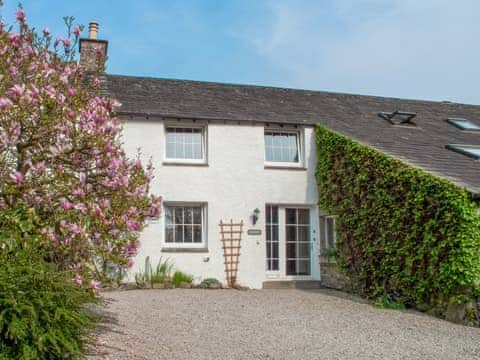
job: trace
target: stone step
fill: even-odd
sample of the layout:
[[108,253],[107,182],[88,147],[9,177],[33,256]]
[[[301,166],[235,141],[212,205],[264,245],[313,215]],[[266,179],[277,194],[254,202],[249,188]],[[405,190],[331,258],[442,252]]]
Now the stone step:
[[269,281],[264,281],[262,285],[262,289],[316,289],[321,288],[320,281],[312,280],[273,280]]

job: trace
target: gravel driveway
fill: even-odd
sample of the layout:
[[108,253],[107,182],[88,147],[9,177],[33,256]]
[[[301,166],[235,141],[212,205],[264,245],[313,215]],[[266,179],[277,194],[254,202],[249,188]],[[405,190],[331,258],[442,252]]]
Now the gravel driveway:
[[354,297],[328,290],[265,290],[257,291],[176,289],[172,290],[146,290],[124,291],[105,293],[105,297],[112,300],[106,309],[115,319],[115,323],[109,326],[110,330],[99,334],[97,347],[99,355],[90,359],[480,359],[480,330],[454,324],[412,311],[380,310]]

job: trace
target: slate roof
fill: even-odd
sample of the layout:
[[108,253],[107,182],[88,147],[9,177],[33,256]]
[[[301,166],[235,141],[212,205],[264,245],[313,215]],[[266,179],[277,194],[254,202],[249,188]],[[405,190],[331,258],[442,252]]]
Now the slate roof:
[[[281,88],[168,79],[107,75],[106,91],[121,102],[120,115],[131,115],[261,122],[266,123],[301,124],[311,125],[319,123],[331,129],[437,175],[448,179],[461,186],[465,186],[472,194],[480,194],[480,161],[444,148],[448,144],[457,144],[480,145],[480,131],[463,131],[444,121],[449,117],[466,118],[480,125],[480,106],[443,102],[423,101]],[[414,120],[417,126],[393,126],[377,115],[382,111],[390,112],[397,110],[418,113]]]

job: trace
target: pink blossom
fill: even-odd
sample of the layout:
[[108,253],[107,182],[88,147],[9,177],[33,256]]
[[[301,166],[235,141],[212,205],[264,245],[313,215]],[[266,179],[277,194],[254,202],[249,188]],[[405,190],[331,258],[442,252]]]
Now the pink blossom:
[[50,31],[48,27],[46,28],[44,28],[43,30],[43,34],[46,38],[47,37],[50,35]]
[[68,91],[69,96],[74,96],[76,92],[76,89],[72,88],[69,88]]
[[84,190],[81,188],[77,188],[73,191],[73,195],[80,197],[83,197],[85,194]]
[[12,45],[12,47],[17,48],[20,46],[20,35],[15,33],[13,33],[9,35],[8,38]]
[[79,286],[81,286],[83,282],[82,277],[80,274],[76,274],[74,281],[75,284]]
[[7,108],[12,106],[13,104],[11,100],[7,98],[1,97],[0,98],[0,109],[3,108]]
[[86,214],[87,213],[87,209],[85,205],[86,204],[80,203],[78,203],[74,205],[74,209],[78,210],[79,211],[83,214]]
[[126,222],[126,226],[128,230],[132,231],[136,231],[140,229],[140,226],[138,222],[131,220],[127,220]]
[[81,33],[81,31],[80,26],[79,28],[78,26],[74,28],[73,33],[76,37],[79,37]]
[[128,267],[132,267],[135,263],[134,259],[133,258],[129,258],[127,264]]
[[60,205],[64,210],[69,210],[73,208],[73,204],[71,202],[64,198],[59,199]]
[[68,39],[62,39],[61,42],[63,43],[64,47],[69,48],[71,46],[71,42],[70,39],[66,38]]
[[100,282],[93,279],[90,282],[90,288],[95,290],[99,288]]
[[16,84],[10,89],[10,93],[12,97],[17,98],[21,97],[25,90],[25,85],[20,85]]
[[17,11],[15,15],[16,15],[16,19],[21,22],[24,22],[26,20],[26,16],[24,11],[20,9],[21,10]]
[[22,183],[24,179],[24,177],[22,173],[17,171],[17,172],[10,174],[10,178],[18,185]]
[[83,233],[83,229],[79,226],[76,224],[72,223],[71,225],[70,223],[69,230],[74,234],[81,234]]

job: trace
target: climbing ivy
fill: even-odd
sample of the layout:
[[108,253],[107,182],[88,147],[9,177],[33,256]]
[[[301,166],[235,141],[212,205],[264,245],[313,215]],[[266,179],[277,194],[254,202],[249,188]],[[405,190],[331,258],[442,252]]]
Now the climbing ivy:
[[467,191],[446,180],[439,178],[318,125],[316,131],[318,162],[316,176],[319,188],[319,207],[338,216],[337,229],[338,264],[352,280],[357,291],[368,297],[375,298],[393,294],[404,303],[411,306],[428,305],[432,307],[454,301],[465,301],[476,295],[480,271],[480,222],[476,204],[471,200]]

